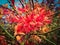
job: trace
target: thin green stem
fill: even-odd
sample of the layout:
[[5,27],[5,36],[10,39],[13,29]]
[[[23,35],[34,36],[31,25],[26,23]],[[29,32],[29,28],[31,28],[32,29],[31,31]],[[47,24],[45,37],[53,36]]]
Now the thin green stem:
[[45,39],[43,35],[39,35],[40,37],[46,41],[50,42],[51,44],[56,45],[55,43],[46,38]]
[[60,30],[60,27],[56,28],[52,29],[53,30],[42,34],[29,34],[32,35],[45,35],[52,32],[58,31],[59,28]]
[[15,39],[15,37],[13,36],[5,29],[0,25],[0,27],[10,38]]
[[57,45],[55,43],[46,38],[45,39],[45,40],[53,44],[53,45]]

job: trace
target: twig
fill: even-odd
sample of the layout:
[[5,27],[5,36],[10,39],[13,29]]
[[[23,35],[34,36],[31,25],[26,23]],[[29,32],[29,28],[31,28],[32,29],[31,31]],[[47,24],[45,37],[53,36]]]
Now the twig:
[[31,0],[32,2],[32,6],[34,10],[34,2],[35,1]]
[[24,8],[24,6],[21,0],[19,0],[23,8]]

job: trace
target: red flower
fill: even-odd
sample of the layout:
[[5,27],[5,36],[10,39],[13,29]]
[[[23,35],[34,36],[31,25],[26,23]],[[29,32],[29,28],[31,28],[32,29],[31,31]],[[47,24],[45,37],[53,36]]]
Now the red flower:
[[[46,11],[45,8],[40,8],[40,11],[39,9],[38,14],[34,13],[33,14],[34,10],[32,11],[30,11],[32,12],[28,14],[30,15],[24,16],[17,16],[13,15],[9,16],[9,21],[13,23],[17,23],[16,27],[17,26],[16,32],[17,30],[17,33],[21,32],[26,33],[30,33],[32,31],[40,30],[38,29],[43,26],[45,23],[50,24],[51,23],[51,19],[49,19],[51,12],[50,11]],[[28,7],[23,8],[19,8],[18,6],[18,10],[24,13],[25,12],[27,11],[25,9]]]
[[44,15],[41,15],[36,18],[37,23],[39,20],[39,22],[43,22],[44,18]]
[[24,13],[26,10],[23,8],[19,8],[18,6],[18,10]]
[[[38,18],[34,19],[34,15],[35,16],[37,15],[31,14],[29,15],[25,17],[23,17],[19,18],[21,19],[17,18],[21,21],[17,23],[19,24],[15,25],[17,26],[17,30],[16,28],[17,32],[21,32],[28,33],[35,30],[36,30],[40,29],[38,28],[44,25],[44,23],[50,24],[51,22],[52,21],[44,18],[47,16],[43,15],[39,14],[40,15],[36,17]],[[15,22],[17,21],[16,17],[15,20],[14,18]],[[48,18],[49,17],[47,17],[47,18]]]
[[4,15],[8,15],[10,13],[8,9],[4,9],[3,12]]
[[45,23],[50,24],[51,24],[52,21],[50,20],[46,20]]

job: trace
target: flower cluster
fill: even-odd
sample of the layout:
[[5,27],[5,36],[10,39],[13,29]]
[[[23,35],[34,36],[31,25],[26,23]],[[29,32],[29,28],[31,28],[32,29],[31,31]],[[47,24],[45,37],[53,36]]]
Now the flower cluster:
[[[15,7],[14,10],[12,9],[11,11],[10,9],[6,9],[6,8],[4,8],[4,11],[2,7],[0,10],[2,10],[0,13],[2,14],[4,19],[3,20],[7,22],[6,24],[8,23],[8,24],[11,24],[10,26],[12,26],[12,28],[14,28],[14,35],[19,43],[20,42],[21,43],[21,42],[25,42],[25,45],[29,45],[30,44],[30,45],[33,45],[34,44],[35,45],[36,42],[35,41],[37,41],[39,43],[41,42],[41,38],[38,36],[38,34],[43,34],[43,33],[45,34],[45,33],[47,33],[48,31],[51,31],[50,24],[52,24],[53,21],[53,15],[54,13],[52,11],[46,8],[46,6],[44,6],[43,7],[38,4],[38,3],[34,3],[34,9],[32,7],[30,7],[32,5],[26,4],[24,7],[25,8]],[[29,41],[32,41],[31,43]],[[2,18],[2,15],[1,18]],[[43,37],[46,38],[46,37]],[[14,11],[14,10],[16,10]],[[2,12],[4,12],[2,13]],[[30,34],[32,34],[30,35]],[[26,39],[26,38],[28,38]],[[5,17],[4,16],[5,16]],[[4,22],[5,23],[5,22]],[[37,34],[37,35],[36,35]],[[32,40],[33,40],[33,41]]]
[[12,21],[17,23],[17,25],[15,27],[16,33],[21,33],[19,32],[23,33],[27,33],[26,34],[32,31],[40,30],[39,29],[39,28],[46,24],[50,24],[52,20],[50,17],[50,13],[52,13],[50,11],[44,12],[47,11],[43,8],[42,7],[39,11],[39,13],[35,14],[34,12],[35,10],[30,13],[29,15],[21,16],[18,18],[19,17],[14,17],[12,20]]
[[[27,34],[31,32],[31,31],[35,31],[40,29],[39,28],[47,24],[50,24],[52,21],[52,17],[51,19],[52,15],[51,17],[52,12],[50,10],[46,10],[46,8],[45,7],[41,7],[37,6],[37,8],[33,9],[35,10],[29,11],[30,8],[27,6],[24,8],[19,8],[17,9],[20,13],[21,11],[24,16],[20,15],[14,15],[14,13],[10,13],[10,15],[7,10],[4,10],[7,12],[4,14],[8,13],[9,15],[5,15],[8,17],[6,19],[11,23],[17,23],[17,25],[15,25],[15,33],[19,34],[17,33],[23,33]],[[27,11],[27,15],[26,13]]]

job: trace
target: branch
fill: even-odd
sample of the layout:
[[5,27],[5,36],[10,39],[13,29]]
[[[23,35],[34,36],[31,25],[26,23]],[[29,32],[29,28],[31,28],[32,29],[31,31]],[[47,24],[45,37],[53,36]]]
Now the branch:
[[24,6],[21,0],[19,0],[23,8],[24,8]]
[[34,1],[32,0],[32,6],[34,10]]

